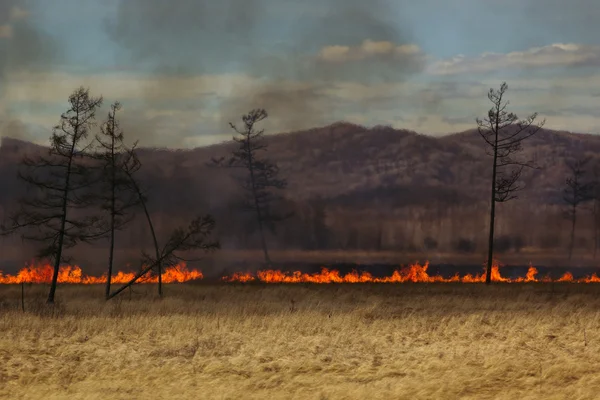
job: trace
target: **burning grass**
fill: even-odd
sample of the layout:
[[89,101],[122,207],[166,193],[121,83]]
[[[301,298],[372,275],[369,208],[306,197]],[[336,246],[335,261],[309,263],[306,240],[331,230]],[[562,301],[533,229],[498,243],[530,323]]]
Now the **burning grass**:
[[511,285],[414,284],[396,285],[252,285],[230,284],[213,285],[201,284],[166,285],[164,300],[156,300],[154,285],[139,285],[128,294],[108,303],[102,300],[102,286],[63,285],[59,290],[58,303],[52,308],[45,306],[46,285],[26,286],[26,313],[20,312],[20,288],[13,285],[0,286],[0,398],[89,399],[173,398],[240,399],[349,399],[451,399],[460,398],[483,399],[596,399],[600,382],[600,286],[555,283]]
[[[47,263],[33,263],[21,269],[16,275],[4,274],[0,270],[0,284],[39,283],[50,283],[52,280],[53,266]],[[59,267],[58,283],[79,284],[105,284],[107,281],[107,275],[97,276],[84,275],[82,269],[78,266],[63,266]],[[161,275],[163,283],[180,283],[203,278],[203,274],[197,270],[189,270],[183,262],[183,264],[167,267]],[[111,277],[111,283],[118,284],[123,284],[128,282],[135,277],[135,273],[119,271]],[[148,275],[139,280],[140,283],[158,283],[158,277]]]
[[[255,274],[247,272],[237,272],[231,275],[222,277],[221,281],[226,282],[299,283],[409,283],[480,283],[485,282],[485,267],[482,273],[473,275],[469,274],[462,276],[456,274],[449,278],[438,275],[430,275],[428,271],[429,263],[424,264],[415,263],[395,270],[391,275],[383,277],[376,277],[366,271],[362,272],[353,271],[343,275],[338,271],[324,268],[318,273],[304,273],[300,271],[288,272],[277,270],[260,270]],[[15,275],[3,275],[0,270],[0,284],[37,283],[51,283],[53,267],[46,263],[28,265]],[[59,270],[58,282],[73,284],[99,284],[106,283],[107,275],[97,277],[84,275],[80,266],[62,266]],[[195,269],[189,270],[183,262],[182,264],[166,268],[162,276],[162,283],[179,283],[203,279],[203,273]],[[500,263],[492,265],[491,280],[495,282],[512,283],[553,282],[549,276],[539,277],[537,269],[531,264],[525,276],[512,278],[503,277],[500,271]],[[570,272],[566,272],[556,282],[591,283],[600,283],[600,277],[594,274],[576,280]],[[136,275],[132,272],[120,272],[112,276],[111,282],[116,284],[129,282]],[[147,275],[141,279],[139,283],[157,283],[157,276]]]

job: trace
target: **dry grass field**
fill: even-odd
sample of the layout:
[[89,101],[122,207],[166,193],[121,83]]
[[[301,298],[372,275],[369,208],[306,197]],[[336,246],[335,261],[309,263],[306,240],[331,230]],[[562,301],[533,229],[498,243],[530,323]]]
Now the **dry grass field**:
[[20,286],[0,286],[0,399],[462,399],[597,399],[600,392],[600,285],[552,284],[501,284],[488,287],[479,284],[235,285],[184,284],[166,286],[164,300],[157,300],[153,285],[143,285],[109,303],[102,301],[102,286],[59,286],[57,303],[52,309],[44,305],[45,286],[27,286],[26,313],[20,310]]

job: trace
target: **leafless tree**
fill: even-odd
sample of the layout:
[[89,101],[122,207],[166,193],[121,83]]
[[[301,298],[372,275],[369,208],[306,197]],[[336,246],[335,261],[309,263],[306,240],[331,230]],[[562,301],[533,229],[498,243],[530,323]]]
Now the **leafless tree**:
[[130,157],[126,157],[126,150],[123,142],[124,136],[116,115],[121,108],[121,103],[115,102],[111,106],[107,119],[101,127],[101,135],[96,135],[96,141],[99,148],[94,154],[94,158],[100,161],[101,177],[101,184],[98,193],[98,199],[101,207],[108,215],[108,229],[110,237],[105,297],[109,299],[114,259],[115,231],[123,228],[132,218],[133,214],[126,211],[139,204],[137,194],[132,189],[131,182],[126,172],[135,166],[124,164],[128,162],[136,162]]
[[156,270],[158,281],[158,293],[162,298],[162,268],[176,264],[181,261],[190,261],[181,257],[178,253],[193,250],[213,251],[221,247],[217,241],[208,240],[215,226],[215,222],[212,216],[208,215],[198,217],[192,221],[187,229],[180,228],[175,230],[161,249],[147,205],[147,197],[135,175],[141,167],[141,163],[138,158],[135,151],[136,143],[132,148],[127,150],[126,158],[123,162],[122,170],[127,177],[140,205],[144,212],[152,238],[155,252],[154,257],[143,252],[142,259],[142,268],[129,282],[108,296],[107,299],[111,299],[135,283],[151,271]]
[[91,128],[95,123],[96,110],[102,103],[102,97],[92,97],[87,89],[80,87],[69,96],[70,109],[62,114],[60,122],[53,130],[49,154],[23,158],[23,162],[27,172],[19,172],[19,178],[25,182],[32,193],[21,200],[21,208],[10,216],[10,225],[2,227],[5,235],[20,230],[24,239],[38,242],[43,245],[37,257],[51,259],[54,263],[53,274],[47,303],[54,303],[60,264],[67,261],[62,250],[75,246],[79,242],[87,242],[101,237],[106,233],[98,228],[99,218],[85,213],[83,209],[90,205],[89,189],[94,183],[86,155],[89,146],[84,143]]
[[290,216],[278,214],[273,210],[275,201],[279,199],[274,193],[273,189],[280,190],[287,187],[287,180],[279,178],[279,169],[276,164],[260,156],[259,152],[268,150],[268,146],[264,139],[264,129],[256,130],[256,124],[267,118],[268,114],[264,109],[254,109],[242,117],[243,128],[239,129],[236,125],[230,123],[231,128],[240,136],[234,136],[233,140],[240,145],[232,152],[232,156],[225,162],[225,158],[213,159],[213,165],[244,169],[248,172],[241,180],[241,185],[245,193],[243,204],[245,208],[255,213],[259,231],[266,265],[271,265],[265,234],[265,227],[274,231],[274,224]]
[[215,226],[215,220],[209,215],[199,217],[192,221],[187,229],[179,228],[173,232],[164,247],[160,250],[158,258],[147,257],[143,259],[144,267],[127,283],[111,294],[110,293],[109,299],[114,297],[137,282],[141,278],[153,269],[160,265],[166,266],[175,264],[181,261],[189,261],[180,256],[178,253],[193,250],[213,251],[219,248],[219,243],[216,241],[210,241],[209,238]]
[[569,170],[569,175],[566,179],[565,183],[565,187],[563,191],[563,198],[567,206],[565,217],[570,220],[571,226],[568,253],[568,259],[571,260],[574,246],[576,228],[578,213],[578,209],[580,205],[593,199],[593,193],[594,185],[593,181],[586,181],[586,173],[585,168],[590,159],[588,158],[574,160],[566,163]]
[[524,168],[536,168],[534,161],[521,161],[514,158],[522,149],[522,143],[527,139],[536,134],[546,121],[536,124],[537,112],[520,121],[516,114],[507,111],[509,102],[505,100],[505,94],[508,88],[507,84],[503,83],[499,90],[491,89],[488,93],[488,99],[493,104],[486,118],[482,119],[477,118],[478,132],[485,142],[486,146],[486,153],[492,157],[491,201],[487,264],[486,275],[486,284],[491,284],[491,271],[493,262],[494,242],[494,231],[496,202],[505,202],[517,198],[516,193],[524,187],[519,182]]

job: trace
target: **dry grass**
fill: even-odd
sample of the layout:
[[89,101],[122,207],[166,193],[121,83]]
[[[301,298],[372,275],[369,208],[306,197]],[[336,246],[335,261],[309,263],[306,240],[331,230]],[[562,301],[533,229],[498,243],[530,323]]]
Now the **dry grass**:
[[101,287],[59,286],[57,305],[53,309],[44,306],[45,287],[28,287],[27,313],[20,312],[20,287],[0,287],[0,398],[15,399],[305,399],[596,399],[600,390],[600,285],[500,285],[489,288],[482,285],[282,285],[189,285],[168,286],[165,300],[157,301],[152,286],[137,287],[130,300],[128,292],[117,301],[103,302]]

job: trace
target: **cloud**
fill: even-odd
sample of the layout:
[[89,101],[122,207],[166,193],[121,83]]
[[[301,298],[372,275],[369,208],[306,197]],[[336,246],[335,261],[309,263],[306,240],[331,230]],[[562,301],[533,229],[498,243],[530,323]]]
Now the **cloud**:
[[[297,2],[274,0],[180,0],[175,8],[161,0],[119,0],[115,18],[107,22],[106,31],[118,47],[117,57],[125,63],[133,64],[150,72],[150,79],[144,89],[143,101],[152,102],[155,93],[174,92],[173,85],[165,76],[186,77],[211,74],[220,75],[228,71],[243,72],[252,83],[240,85],[222,81],[223,88],[215,88],[206,82],[184,79],[179,87],[182,92],[218,92],[213,98],[197,104],[197,108],[214,107],[215,102],[220,104],[221,125],[227,128],[227,122],[256,107],[266,107],[270,115],[268,124],[288,130],[329,121],[333,114],[339,113],[339,105],[330,101],[327,91],[332,83],[347,80],[367,82],[389,82],[403,80],[423,67],[408,56],[415,48],[401,44],[411,43],[409,34],[392,19],[388,0],[308,0],[300,6]],[[332,45],[347,46],[351,52],[358,48],[367,58],[339,65],[321,58],[319,51]],[[385,48],[394,46],[391,52]]]
[[271,132],[306,129],[333,121],[335,108],[339,107],[339,102],[325,94],[326,85],[297,82],[276,81],[268,84],[264,84],[257,88],[248,87],[245,92],[240,90],[233,98],[224,99],[219,110],[222,116],[221,126],[227,126],[229,121],[236,120],[253,108],[264,108],[269,112],[269,117],[264,126]]
[[[67,96],[80,84],[89,87],[94,95],[104,94],[106,106],[116,99],[123,102],[124,110],[121,116],[128,140],[139,139],[142,145],[178,147],[188,147],[227,139],[232,135],[228,123],[238,121],[240,116],[256,106],[266,108],[270,115],[263,125],[268,133],[291,131],[325,125],[338,120],[348,120],[367,125],[385,124],[435,135],[472,128],[475,116],[484,116],[489,107],[486,96],[490,87],[497,87],[501,82],[496,79],[480,79],[451,77],[400,81],[389,83],[373,83],[348,81],[268,80],[247,75],[234,74],[186,76],[122,73],[78,75],[55,71],[51,73],[12,72],[7,81],[5,101],[15,108],[13,117],[50,129],[66,105]],[[558,77],[550,90],[544,77],[509,80],[509,98],[512,110],[522,117],[539,110],[541,118],[549,117],[549,127],[554,127],[555,116],[569,117],[574,131],[586,131],[597,126],[594,120],[600,107],[600,99],[591,95],[600,91],[600,76]],[[46,131],[38,129],[35,134],[47,135]],[[106,113],[104,109],[97,117],[103,119]],[[565,128],[563,122],[556,127]]]
[[597,107],[582,105],[577,106],[572,106],[562,107],[550,109],[542,109],[539,113],[544,116],[567,116],[569,117],[594,115],[600,117],[600,112]]
[[474,122],[476,118],[475,116],[470,117],[466,116],[461,116],[463,117],[442,117],[442,121],[450,125],[469,124],[473,125]]
[[375,41],[367,39],[358,46],[344,46],[336,45],[323,47],[319,53],[318,58],[326,62],[334,62],[338,63],[351,61],[368,60],[379,58],[387,58],[400,61],[408,60],[419,57],[423,55],[420,48],[416,45],[412,44],[398,45],[388,41]]
[[7,39],[13,37],[13,27],[11,23],[20,21],[25,19],[29,16],[29,12],[23,8],[16,4],[18,0],[0,0],[0,39]]
[[428,71],[436,75],[447,75],[488,72],[497,70],[516,69],[529,69],[553,67],[596,66],[600,65],[600,46],[577,44],[564,44],[559,43],[546,46],[532,48],[527,50],[507,53],[484,53],[477,57],[471,58],[461,55],[445,60],[438,61],[429,66]]
[[166,75],[149,75],[141,73],[123,73],[117,72],[101,74],[75,74],[57,71],[45,72],[28,71],[20,72],[15,71],[10,74],[5,89],[6,97],[14,102],[28,102],[32,101],[45,102],[64,101],[75,88],[80,86],[89,87],[93,91],[100,91],[104,96],[126,102],[132,100],[145,100],[151,105],[156,102],[165,102],[185,100],[193,100],[209,96],[218,96],[222,97],[235,95],[238,90],[243,90],[260,85],[260,80],[244,75],[236,74],[180,76]]
[[7,100],[7,88],[10,84],[9,76],[16,72],[38,71],[42,70],[47,71],[52,70],[54,61],[61,57],[61,50],[50,36],[39,31],[37,27],[28,18],[29,12],[21,6],[21,0],[0,0],[0,51],[0,136],[9,135],[16,131],[15,126],[19,126],[18,132],[20,137],[28,135],[25,130],[28,125],[22,121],[16,120],[12,113]]
[[10,16],[10,20],[21,20],[26,18],[29,16],[29,12],[25,9],[19,6],[16,5],[12,7],[12,8],[9,15]]

